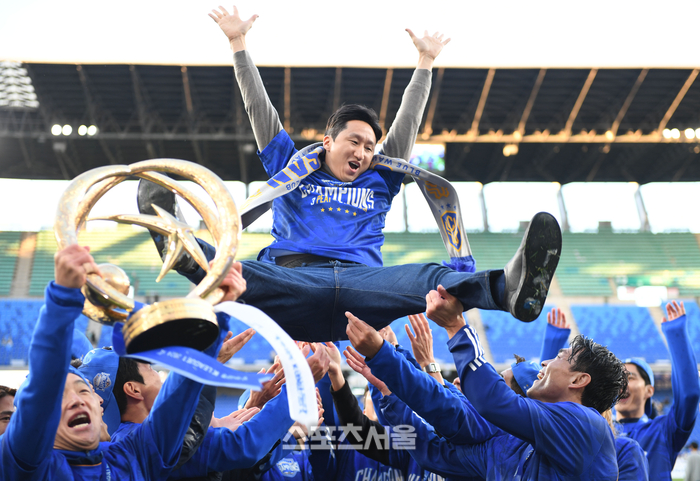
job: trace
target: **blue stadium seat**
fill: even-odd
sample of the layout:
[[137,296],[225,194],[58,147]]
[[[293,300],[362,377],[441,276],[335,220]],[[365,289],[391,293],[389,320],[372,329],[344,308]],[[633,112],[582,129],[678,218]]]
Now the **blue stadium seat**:
[[512,317],[510,313],[498,311],[479,310],[493,358],[495,363],[514,363],[514,353],[529,360],[539,361],[540,354],[546,325],[546,313],[556,306],[546,305],[538,319],[530,323],[524,323]]
[[0,304],[0,365],[9,365],[14,362],[21,362],[25,364],[28,362],[28,350],[32,335],[43,300],[31,300],[1,299]]
[[571,309],[577,324],[582,334],[606,345],[618,358],[623,359],[630,357],[643,357],[648,363],[662,362],[670,359],[668,352],[659,332],[647,308],[632,306],[614,306],[608,305],[594,306],[573,305]]

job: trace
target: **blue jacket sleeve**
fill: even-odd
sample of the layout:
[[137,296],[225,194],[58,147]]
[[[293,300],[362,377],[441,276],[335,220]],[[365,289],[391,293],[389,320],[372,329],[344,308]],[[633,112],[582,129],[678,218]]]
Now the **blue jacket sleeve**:
[[558,355],[559,350],[563,348],[568,340],[571,330],[559,328],[548,323],[546,326],[540,357],[540,361],[543,361],[553,359]]
[[291,158],[296,152],[295,144],[285,131],[281,130],[265,148],[258,154],[269,177],[272,177],[283,169]]
[[[492,366],[486,362],[476,333],[471,326],[465,326],[447,344],[453,355],[465,395],[482,416],[496,426],[533,446],[538,453],[547,456],[552,464],[567,473],[581,473],[588,469],[596,454],[604,447],[613,450],[613,437],[605,419],[592,409],[573,402],[546,403],[522,397],[509,388]],[[577,439],[576,443],[567,442],[573,435]]]
[[669,416],[673,416],[678,430],[671,434],[674,451],[680,451],[683,447],[695,424],[698,412],[698,404],[700,400],[700,386],[695,355],[688,336],[687,327],[687,319],[685,315],[677,319],[662,324],[662,330],[668,342],[668,346],[671,356],[672,370],[673,402]]
[[17,398],[17,408],[2,438],[2,471],[6,479],[14,479],[9,468],[14,465],[29,471],[37,467],[44,459],[48,458],[52,450],[61,413],[62,396],[69,366],[74,321],[80,314],[83,308],[84,298],[79,289],[72,289],[61,286],[52,281],[45,290],[45,304],[40,311],[39,318],[34,330],[29,351],[29,372],[28,383]]
[[449,439],[457,438],[461,443],[470,444],[482,442],[494,435],[496,431],[494,427],[483,419],[471,406],[461,400],[430,376],[416,368],[393,348],[389,343],[385,342],[379,352],[367,362],[374,375],[386,383],[388,388],[407,404],[414,411],[436,429],[440,434]]
[[649,481],[648,464],[648,460],[642,448],[634,439],[626,437],[618,437],[615,441],[619,474],[618,481]]

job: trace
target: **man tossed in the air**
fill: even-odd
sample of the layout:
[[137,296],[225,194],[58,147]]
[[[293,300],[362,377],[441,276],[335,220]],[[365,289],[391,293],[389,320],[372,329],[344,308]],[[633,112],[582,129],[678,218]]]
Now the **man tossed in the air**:
[[[321,167],[292,185],[288,193],[272,201],[274,243],[261,251],[257,261],[243,261],[243,274],[249,286],[241,300],[261,309],[274,319],[295,339],[311,341],[345,339],[346,311],[351,311],[378,329],[394,319],[423,310],[425,293],[441,284],[462,303],[464,310],[474,307],[509,311],[525,323],[534,320],[540,313],[561,252],[561,233],[557,222],[550,214],[540,213],[535,216],[518,251],[505,269],[475,273],[461,272],[435,264],[414,264],[382,268],[383,227],[394,196],[399,193],[405,172],[370,167],[382,131],[374,111],[360,105],[344,105],[329,117],[323,142],[298,152],[267,95],[261,78],[246,49],[245,38],[257,16],[243,21],[235,8],[232,16],[221,6],[210,15],[226,35],[234,52],[234,69],[265,169],[271,178],[295,160],[302,166],[301,158],[322,145],[323,151],[317,156]],[[382,153],[390,157],[407,159],[414,144],[430,89],[432,64],[446,43],[440,35],[417,37],[409,30],[409,34],[419,53],[418,65],[406,90],[395,119],[382,145]],[[153,203],[174,213],[176,209],[173,193],[143,181],[139,189],[139,209],[147,214]],[[197,284],[203,277],[205,270],[185,258],[175,268]],[[207,258],[213,258],[214,248],[200,241]],[[162,254],[164,242],[154,234],[154,239]],[[333,322],[317,323],[313,319],[329,319]],[[319,47],[332,52],[332,44]],[[452,259],[454,267],[465,259]]]

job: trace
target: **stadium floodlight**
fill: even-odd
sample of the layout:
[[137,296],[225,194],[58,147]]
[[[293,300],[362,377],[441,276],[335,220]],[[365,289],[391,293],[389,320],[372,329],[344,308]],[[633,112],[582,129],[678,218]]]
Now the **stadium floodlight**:
[[58,124],[54,124],[51,129],[51,133],[55,136],[61,135],[62,129],[62,127]]
[[26,68],[23,68],[21,62],[0,61],[0,107],[22,109],[38,109],[39,103],[31,79]]
[[685,129],[684,133],[687,139],[694,139],[695,137],[695,132],[693,129],[689,128],[688,128],[686,129]]
[[605,132],[605,136],[608,141],[610,141],[614,140],[614,135],[612,131],[610,130],[609,130]]
[[667,128],[665,129],[664,129],[662,134],[665,139],[669,139],[672,137],[671,130]]
[[80,125],[78,129],[78,133],[81,137],[82,136],[86,135],[88,130],[87,126],[83,125]]
[[87,128],[87,135],[90,136],[94,136],[98,131],[97,127],[93,125],[92,125]]
[[680,133],[679,129],[675,128],[671,130],[671,137],[674,139],[679,139],[680,137]]
[[72,127],[68,124],[67,124],[62,127],[62,134],[65,136],[69,136],[72,132]]
[[700,139],[700,128],[697,128],[695,131],[695,137],[698,139]]
[[503,154],[506,158],[512,155],[516,155],[518,153],[519,149],[517,144],[506,144],[503,148]]

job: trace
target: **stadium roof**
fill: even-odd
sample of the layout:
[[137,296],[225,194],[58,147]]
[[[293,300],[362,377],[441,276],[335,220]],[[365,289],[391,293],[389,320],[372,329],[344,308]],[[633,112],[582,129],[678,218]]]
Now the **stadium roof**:
[[[536,69],[436,68],[433,73],[433,86],[421,127],[418,141],[446,143],[446,177],[454,180],[499,181],[633,181],[638,182],[700,180],[700,141],[693,132],[700,127],[700,82],[697,69]],[[196,161],[214,170],[226,180],[263,180],[267,178],[257,159],[252,134],[230,67],[200,66],[25,64],[21,66],[5,63],[4,71],[14,75],[13,90],[0,91],[0,164],[3,178],[71,178],[90,168],[111,163],[129,163],[148,158],[169,157]],[[301,146],[321,137],[328,115],[341,103],[361,103],[376,109],[384,126],[392,123],[413,69],[375,68],[338,68],[262,67],[260,71],[271,99],[287,129]],[[71,135],[51,135],[54,124],[73,126]],[[97,125],[98,135],[79,135],[78,125]],[[10,102],[11,98],[28,100],[26,104]],[[21,89],[16,75],[25,75]]]

